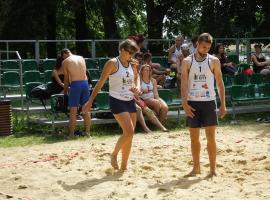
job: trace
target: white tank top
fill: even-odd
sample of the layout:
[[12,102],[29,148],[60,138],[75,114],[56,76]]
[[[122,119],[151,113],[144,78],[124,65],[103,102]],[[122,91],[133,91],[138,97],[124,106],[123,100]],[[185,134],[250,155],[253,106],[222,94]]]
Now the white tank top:
[[129,101],[133,99],[134,97],[134,95],[130,90],[133,85],[134,81],[134,75],[133,70],[130,64],[129,63],[128,67],[124,67],[118,57],[116,58],[117,62],[117,71],[109,76],[109,95],[117,99],[125,101]]
[[211,101],[216,99],[216,94],[214,88],[214,75],[212,71],[211,70],[210,65],[211,55],[207,54],[206,58],[202,61],[200,62],[196,60],[194,54],[191,54],[192,60],[191,66],[189,72],[188,94],[188,100],[193,101]]
[[149,83],[145,83],[142,79],[141,82],[141,90],[143,94],[142,93],[141,97],[144,101],[146,99],[154,98],[153,88],[153,84],[151,80],[150,79]]
[[179,48],[179,51],[175,45],[175,50],[172,54],[172,56],[171,60],[175,62],[176,62],[177,58],[181,53],[181,48]]

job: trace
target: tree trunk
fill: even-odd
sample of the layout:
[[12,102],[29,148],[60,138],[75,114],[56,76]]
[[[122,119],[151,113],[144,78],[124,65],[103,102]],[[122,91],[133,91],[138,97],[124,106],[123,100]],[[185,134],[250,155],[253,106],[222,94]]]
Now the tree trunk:
[[[74,0],[72,1],[75,15],[75,34],[76,40],[79,40],[88,39],[88,32],[86,24],[86,16],[85,1],[83,0]],[[76,42],[76,52],[73,52],[80,55],[81,55],[85,57],[91,57],[89,54],[88,47],[88,43],[84,42]]]
[[[56,40],[56,16],[57,6],[55,1],[48,1],[47,12],[46,18],[47,24],[46,28],[47,32],[46,36],[47,40]],[[57,55],[56,42],[48,42],[46,43],[47,49],[47,57],[50,58],[56,58]]]
[[[116,23],[115,10],[114,0],[101,0],[100,3],[101,15],[102,15],[104,30],[105,35],[105,39],[119,39],[119,35],[117,25]],[[106,49],[109,57],[115,56],[118,55],[118,43],[116,42],[110,42],[103,45]]]

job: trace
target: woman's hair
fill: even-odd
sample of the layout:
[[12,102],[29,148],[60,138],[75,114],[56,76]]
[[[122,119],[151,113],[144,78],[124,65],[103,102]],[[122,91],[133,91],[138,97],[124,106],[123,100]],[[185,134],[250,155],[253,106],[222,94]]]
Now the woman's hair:
[[122,41],[119,46],[119,50],[120,52],[123,48],[125,51],[129,51],[129,52],[134,54],[135,53],[139,50],[139,49],[135,41],[130,39],[125,39],[127,40]]
[[221,43],[217,43],[214,49],[213,54],[217,55],[218,53],[219,55],[219,49],[221,46],[225,46]]
[[143,64],[141,67],[140,72],[140,80],[142,80],[142,72],[144,68],[149,68],[149,78],[151,81],[152,74],[152,70],[151,66],[147,64]]
[[64,60],[62,56],[58,56],[56,60],[56,64],[54,68],[55,70],[59,70],[61,68],[63,60]]

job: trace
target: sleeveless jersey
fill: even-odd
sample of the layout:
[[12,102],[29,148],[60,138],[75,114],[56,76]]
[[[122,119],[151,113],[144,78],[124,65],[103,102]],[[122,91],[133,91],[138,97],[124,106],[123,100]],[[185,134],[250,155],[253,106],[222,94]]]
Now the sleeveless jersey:
[[194,54],[191,55],[192,59],[191,66],[189,72],[188,94],[188,100],[193,101],[211,101],[216,99],[216,95],[214,87],[214,75],[210,67],[210,63],[209,59],[211,58],[211,55],[207,54],[206,58],[202,61],[201,62],[197,61]]
[[176,62],[177,58],[181,53],[181,48],[179,48],[179,51],[175,45],[175,50],[172,54],[172,56],[171,60],[175,62]]
[[143,100],[146,99],[154,98],[153,88],[153,84],[151,80],[150,79],[149,83],[145,83],[142,79],[141,82],[141,90],[143,94],[142,93],[141,97]]
[[133,85],[134,81],[134,75],[133,70],[130,64],[129,63],[128,67],[124,67],[118,57],[116,58],[117,62],[117,71],[109,76],[109,95],[117,99],[125,101],[129,101],[133,99],[134,97],[134,95],[130,90]]

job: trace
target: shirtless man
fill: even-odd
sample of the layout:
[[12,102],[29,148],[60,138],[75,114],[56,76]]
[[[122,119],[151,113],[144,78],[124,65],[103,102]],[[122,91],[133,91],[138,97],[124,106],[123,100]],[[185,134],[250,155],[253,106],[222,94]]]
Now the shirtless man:
[[[89,90],[88,82],[86,74],[86,66],[85,61],[83,57],[77,55],[73,55],[68,49],[62,49],[61,54],[64,60],[62,64],[64,69],[64,95],[68,95],[68,87],[70,84],[69,96],[68,101],[68,105],[70,109],[69,130],[69,137],[72,138],[74,137],[74,132],[76,125],[76,121],[77,111],[79,106],[83,106],[88,100],[90,95]],[[90,137],[90,115],[88,111],[87,113],[83,113],[84,124],[85,130],[85,134]]]
[[215,81],[216,83],[220,99],[220,108],[219,106],[220,117],[222,118],[226,115],[225,95],[224,84],[222,78],[220,63],[218,59],[208,53],[212,44],[213,38],[209,33],[204,33],[199,36],[197,44],[198,44],[197,49],[194,53],[185,58],[182,63],[181,72],[181,86],[182,104],[187,118],[187,122],[189,129],[191,141],[191,148],[193,160],[193,169],[187,176],[200,174],[200,142],[199,138],[200,134],[200,128],[205,127],[205,130],[207,142],[207,148],[210,165],[210,173],[208,177],[216,176],[216,149],[215,130],[218,123],[216,109],[216,96],[214,86]]

